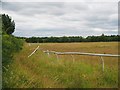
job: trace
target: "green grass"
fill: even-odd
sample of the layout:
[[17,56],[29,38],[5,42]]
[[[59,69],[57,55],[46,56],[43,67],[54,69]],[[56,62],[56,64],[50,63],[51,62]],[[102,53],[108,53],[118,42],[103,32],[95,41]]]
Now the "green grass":
[[[9,67],[4,73],[3,71],[3,87],[24,88],[114,88],[118,87],[118,67],[116,63],[115,66],[109,67],[112,65],[108,63],[107,65],[105,62],[105,70],[106,71],[102,72],[101,64],[97,64],[97,63],[101,63],[99,62],[95,62],[96,64],[88,63],[89,62],[88,59],[90,58],[79,58],[79,61],[77,57],[76,60],[73,64],[71,58],[67,58],[61,57],[58,61],[56,57],[57,56],[52,55],[51,54],[49,58],[44,52],[43,54],[42,49],[44,49],[44,51],[47,44],[40,45],[40,49],[33,55],[29,58],[27,56],[36,48],[38,44],[33,44],[30,46],[27,45],[29,44],[25,44],[23,50],[20,52],[14,55],[14,60],[12,64],[6,66]],[[116,60],[114,63],[116,62],[117,64]]]

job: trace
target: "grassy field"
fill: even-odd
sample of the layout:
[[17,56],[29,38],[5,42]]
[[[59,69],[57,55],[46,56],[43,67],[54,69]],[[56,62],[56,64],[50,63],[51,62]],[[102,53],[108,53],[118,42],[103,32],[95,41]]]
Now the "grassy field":
[[[57,60],[56,56],[51,54],[49,58],[46,54],[42,52],[46,50],[63,51],[75,51],[84,52],[97,53],[101,53],[118,54],[118,43],[116,42],[97,42],[91,43],[92,42],[87,43],[32,43],[29,47],[29,43],[25,43],[22,51],[21,52],[14,55],[14,60],[12,64],[8,65],[9,69],[6,69],[6,72],[3,73],[3,87],[25,88],[114,88],[118,87],[118,58],[114,57],[104,57],[105,65],[105,70],[106,71],[102,72],[100,57],[94,56],[83,56],[79,55],[74,56],[75,60],[74,64],[71,56],[59,56],[59,60]],[[29,58],[27,57],[38,45],[40,46],[39,50]]]

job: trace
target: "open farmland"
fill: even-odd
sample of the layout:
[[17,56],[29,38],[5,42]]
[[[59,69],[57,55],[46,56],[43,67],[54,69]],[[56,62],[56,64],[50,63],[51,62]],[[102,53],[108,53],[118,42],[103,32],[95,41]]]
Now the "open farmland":
[[[113,88],[118,87],[118,58],[116,57],[102,57],[104,58],[105,66],[105,71],[103,72],[102,70],[100,57],[96,56],[90,56],[74,55],[75,62],[73,63],[72,57],[68,55],[63,55],[65,56],[60,55],[58,61],[55,54],[50,54],[49,58],[48,56],[45,52],[44,54],[43,51],[49,50],[61,52],[83,52],[92,53],[111,54],[118,54],[118,42],[92,42],[94,43],[88,42],[90,43],[30,43],[32,44],[25,43],[22,51],[14,55],[14,60],[11,64],[7,66],[10,69],[6,69],[6,73],[3,73],[3,87],[11,87],[30,88],[34,88],[32,87],[39,88],[100,88]],[[35,54],[28,58],[28,55],[39,45],[40,47]]]

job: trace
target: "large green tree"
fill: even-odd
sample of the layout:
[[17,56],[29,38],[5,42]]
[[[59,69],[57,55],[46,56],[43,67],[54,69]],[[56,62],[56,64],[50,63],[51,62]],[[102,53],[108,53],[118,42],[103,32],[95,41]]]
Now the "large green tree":
[[14,20],[10,19],[12,18],[7,15],[3,14],[2,15],[2,32],[8,34],[12,34],[13,33],[15,29],[15,25]]
[[10,35],[14,32],[15,28],[15,25],[14,20],[11,19],[11,17],[5,14],[3,14],[1,15],[2,19],[2,23],[1,21],[2,25],[2,65],[5,66],[9,63],[12,62],[13,58],[12,58],[14,54],[15,53],[21,50],[22,48],[23,43],[22,40],[21,40],[17,38],[13,35]]

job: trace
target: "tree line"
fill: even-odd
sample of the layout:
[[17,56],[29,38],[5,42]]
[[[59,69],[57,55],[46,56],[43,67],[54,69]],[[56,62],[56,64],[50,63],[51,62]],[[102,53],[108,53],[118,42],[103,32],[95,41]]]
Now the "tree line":
[[120,41],[120,35],[108,35],[110,36],[106,35],[103,34],[99,36],[87,36],[86,38],[81,36],[72,36],[66,37],[68,36],[58,37],[31,37],[27,38],[23,37],[20,38],[25,39],[26,42],[31,43],[48,43],[46,42],[60,43],[69,42],[67,43],[74,42],[107,42],[116,41]]

